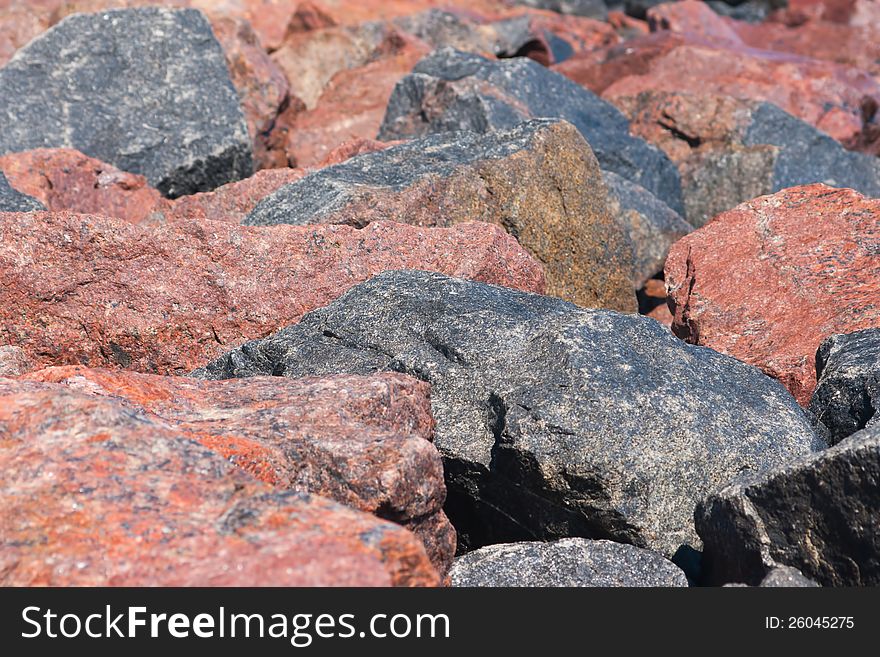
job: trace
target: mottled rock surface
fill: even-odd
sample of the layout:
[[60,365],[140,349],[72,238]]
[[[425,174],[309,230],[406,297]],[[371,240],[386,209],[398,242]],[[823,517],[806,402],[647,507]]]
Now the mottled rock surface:
[[[121,171],[113,166],[72,149],[62,148],[32,150],[0,156],[0,168],[16,189],[37,199],[42,203],[41,209],[97,214],[124,219],[133,223],[139,223],[146,219],[153,210],[162,206],[162,198],[158,191],[150,186],[143,176]],[[11,208],[3,208],[3,211],[16,211]]]
[[171,222],[156,229],[92,215],[38,212],[0,215],[0,284],[5,300],[0,306],[0,344],[18,345],[39,365],[79,364],[164,374],[187,372],[246,340],[266,335],[299,319],[306,312],[329,302],[350,286],[384,270],[402,268],[438,268],[446,273],[539,291],[545,287],[540,266],[504,231],[491,225],[472,223],[445,229],[427,229],[379,221],[360,231],[346,226],[279,227],[271,230],[235,226],[219,222]]
[[561,13],[594,18],[603,19],[607,16],[607,8],[605,0],[516,0],[516,4],[524,5],[530,7],[555,11]]
[[15,53],[15,57],[0,70],[0,116],[5,117],[0,132],[0,154],[48,146],[73,148],[129,172],[144,175],[153,187],[170,197],[206,190],[252,173],[252,148],[237,94],[230,79],[222,50],[204,16],[199,11],[145,8],[71,15]]
[[379,218],[426,226],[446,226],[477,219],[501,225],[544,266],[549,293],[585,306],[634,311],[636,306],[632,286],[632,251],[627,232],[608,212],[606,191],[596,160],[582,136],[569,123],[537,119],[505,131],[480,134],[473,132],[444,132],[356,158],[338,166],[323,169],[282,188],[261,201],[243,222],[248,225],[327,223],[361,226]]
[[876,586],[880,581],[880,498],[877,494],[877,483],[880,478],[880,435],[876,428],[861,431],[828,450],[806,457],[759,475],[747,476],[730,484],[708,498],[696,511],[696,527],[704,543],[704,573],[708,584],[734,581],[756,584],[780,564],[796,568],[807,577],[825,586]]
[[682,210],[679,178],[674,166],[662,152],[629,133],[628,121],[615,107],[561,76],[526,58],[496,61],[446,48],[437,51],[421,61],[394,89],[379,135],[379,139],[398,139],[454,130],[471,130],[479,132],[510,128],[529,118],[559,118],[570,122],[581,132],[596,155],[600,166],[644,187],[676,211]]
[[720,216],[672,246],[667,260],[665,274],[676,334],[687,341],[709,347],[755,365],[784,384],[805,407],[816,385],[816,351],[825,337],[880,325],[880,201],[868,199],[849,189],[838,190],[819,184],[793,188],[749,201]]
[[467,553],[456,560],[451,572],[452,585],[459,587],[684,587],[688,585],[685,575],[678,567],[658,554],[630,545],[601,540],[570,538],[552,542],[526,542],[492,545]]
[[863,428],[873,426],[877,420],[876,412],[880,405],[880,329],[867,329],[848,334],[833,335],[822,341],[816,356],[818,383],[810,401],[809,410],[828,432],[829,443],[834,444]]
[[313,495],[277,491],[255,479],[159,419],[140,412],[118,399],[80,392],[61,385],[0,379],[0,497],[4,510],[0,522],[0,584],[7,586],[176,586],[433,585],[439,579],[417,537],[397,525]]
[[21,192],[11,186],[7,178],[4,174],[3,170],[0,170],[0,212],[27,212],[45,210],[45,206],[36,199]]
[[269,338],[245,344],[195,374],[216,379],[271,374],[293,377],[340,372],[402,371],[432,384],[432,408],[437,424],[435,442],[444,458],[449,499],[446,507],[464,548],[520,540],[547,540],[572,536],[607,538],[654,549],[668,557],[700,546],[692,526],[695,503],[743,470],[762,470],[824,446],[791,396],[779,384],[749,366],[710,350],[686,345],[652,319],[597,310],[584,310],[559,300],[425,272],[386,272],[352,289],[332,303]]
[[642,187],[631,182],[614,173],[605,171],[603,177],[609,192],[609,208],[612,213],[628,231],[633,247],[634,271],[634,284],[638,289],[649,279],[662,270],[669,248],[676,240],[692,231],[693,227],[668,206]]
[[284,490],[317,494],[409,527],[424,540],[429,557],[442,574],[449,570],[455,550],[455,533],[442,511],[445,495],[441,458],[431,443],[434,424],[430,409],[428,385],[400,374],[383,374],[370,377],[344,376],[296,380],[272,378],[217,382],[76,367],[62,367],[43,370],[27,376],[29,380],[64,384],[75,391],[123,400],[140,412],[215,451],[256,478]]
[[4,345],[0,347],[0,377],[16,377],[34,369],[34,363],[20,347],[9,345]]
[[816,582],[806,577],[797,569],[786,566],[779,566],[772,569],[764,578],[760,583],[760,587],[767,588],[814,588],[819,586]]

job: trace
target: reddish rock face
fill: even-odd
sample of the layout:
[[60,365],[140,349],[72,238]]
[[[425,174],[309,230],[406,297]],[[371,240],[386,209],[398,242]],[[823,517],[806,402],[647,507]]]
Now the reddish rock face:
[[240,470],[171,426],[119,399],[75,391],[64,385],[0,379],[0,466],[4,474],[0,487],[0,586],[171,586],[434,585],[439,580],[419,540],[401,527],[313,495],[276,491]]
[[29,3],[22,0],[14,0],[10,2],[8,0],[0,4],[0,66],[4,65],[18,49],[26,44],[49,27],[48,15],[32,7],[28,7]]
[[170,425],[174,430],[216,452],[261,481],[285,490],[318,494],[351,507],[394,521],[418,533],[439,572],[446,574],[455,552],[455,532],[441,510],[446,496],[440,456],[431,444],[434,425],[430,407],[428,384],[400,374],[382,374],[369,377],[339,376],[317,379],[254,378],[216,382],[75,367],[49,368],[27,376],[28,380],[65,384],[75,391],[123,400],[156,421]]
[[378,141],[373,139],[358,138],[343,143],[334,149],[318,164],[318,168],[322,168],[341,163],[353,157],[364,154],[377,152],[402,142],[401,140],[397,140],[389,142]]
[[808,403],[816,382],[815,355],[820,342],[828,336],[880,325],[880,202],[846,189],[833,189],[820,184],[787,189],[773,195],[760,197],[723,214],[673,245],[666,262],[666,284],[674,317],[673,330],[689,342],[704,345],[755,365],[782,382],[803,406]]
[[9,345],[0,346],[0,377],[16,377],[34,369],[34,364],[24,351],[20,347]]
[[702,1],[692,0],[683,0],[679,2],[668,2],[648,8],[647,17],[651,31],[668,30],[680,33],[691,33],[715,40],[727,42],[734,44],[741,44],[740,37],[727,21],[716,13]]
[[70,211],[101,214],[120,218],[133,223],[140,223],[158,206],[163,205],[164,201],[158,191],[150,187],[143,176],[122,171],[110,165],[71,149],[58,148],[54,149],[39,149],[0,156],[0,167],[14,188],[39,200],[51,211]]
[[880,83],[866,72],[831,62],[803,58],[790,54],[712,43],[692,35],[676,34],[664,31],[601,51],[574,58],[554,68],[612,101],[618,96],[633,96],[644,91],[659,91],[722,95],[743,99],[767,100],[843,142],[855,140],[866,128],[874,107],[880,100]]
[[352,286],[383,270],[417,268],[538,292],[545,290],[542,267],[499,227],[475,223],[440,230],[380,222],[361,230],[345,226],[283,226],[270,229],[235,226],[219,222],[172,222],[156,229],[98,216],[39,212],[0,215],[0,285],[5,299],[0,308],[0,344],[18,345],[39,365],[81,364],[157,373],[186,373],[246,340],[263,336],[298,320],[305,313],[330,302]]

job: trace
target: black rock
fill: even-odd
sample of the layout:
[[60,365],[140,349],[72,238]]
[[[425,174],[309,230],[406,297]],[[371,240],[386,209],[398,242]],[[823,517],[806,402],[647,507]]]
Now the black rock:
[[435,442],[444,459],[448,490],[447,510],[464,548],[523,540],[549,540],[572,536],[613,539],[680,557],[700,548],[692,523],[695,504],[741,471],[762,470],[823,447],[800,408],[783,386],[750,366],[706,348],[686,345],[653,319],[598,310],[585,310],[560,300],[426,272],[388,271],[355,287],[327,307],[308,314],[298,324],[233,351],[193,374],[212,379],[272,374],[293,377],[335,373],[404,372],[432,383],[432,410],[437,423]]
[[20,49],[0,72],[0,154],[42,147],[70,147],[124,170],[144,175],[150,183],[169,198],[210,189],[252,174],[252,147],[236,90],[232,84],[223,52],[204,16],[199,11],[140,8],[71,15]]
[[663,269],[668,250],[673,243],[694,229],[682,217],[641,186],[631,182],[612,172],[604,171],[603,176],[609,192],[609,209],[629,233],[633,248],[634,272],[634,283],[636,288],[640,288],[645,282]]
[[607,19],[607,7],[604,0],[515,0],[515,4],[567,14],[583,16],[603,20]]
[[601,540],[570,538],[551,542],[526,542],[492,545],[468,553],[457,558],[450,572],[452,585],[458,587],[685,587],[689,584],[683,571],[659,554],[630,545]]
[[827,450],[762,473],[744,476],[711,496],[699,506],[695,517],[697,530],[704,543],[703,574],[706,583],[713,584],[733,581],[756,585],[777,566],[791,566],[823,586],[875,586],[880,584],[880,440],[880,430],[875,427],[857,433]]
[[12,188],[2,171],[0,171],[0,212],[25,212],[45,210],[45,206],[38,200],[28,195],[22,193]]
[[762,22],[774,11],[788,6],[787,0],[707,0],[707,3],[717,14],[738,20],[756,23]]
[[880,329],[872,328],[848,334],[830,336],[822,342],[816,356],[818,384],[811,399],[809,410],[827,432],[829,443],[835,444],[859,430],[877,424],[877,410],[880,406]]
[[496,61],[443,47],[420,61],[409,75],[402,79],[393,90],[378,138],[382,140],[409,138],[439,132],[462,130],[481,132],[510,128],[530,118],[560,118],[572,123],[585,137],[602,167],[644,187],[678,213],[683,212],[679,175],[676,168],[662,151],[629,133],[629,122],[620,111],[585,88],[527,58],[518,58]]

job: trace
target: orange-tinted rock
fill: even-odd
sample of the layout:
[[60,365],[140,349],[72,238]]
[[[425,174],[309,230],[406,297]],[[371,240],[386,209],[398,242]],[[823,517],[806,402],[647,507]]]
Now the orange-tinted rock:
[[259,480],[285,490],[317,494],[398,523],[420,535],[437,570],[445,575],[455,551],[455,533],[442,511],[446,493],[440,456],[431,444],[433,429],[428,384],[400,374],[383,374],[369,377],[337,376],[320,379],[252,378],[219,382],[74,367],[44,369],[28,376],[27,380],[64,384],[79,392],[122,399],[154,421],[171,425],[176,431],[218,453]]
[[651,31],[668,30],[680,33],[691,33],[715,40],[739,44],[741,41],[736,31],[704,2],[695,0],[683,0],[679,2],[668,2],[650,7],[647,12],[647,19]]
[[119,399],[80,392],[63,385],[0,379],[0,498],[4,511],[0,519],[0,584],[8,586],[249,586],[341,585],[433,585],[439,580],[418,538],[397,525],[313,495],[277,491],[240,470],[173,427]]
[[0,306],[0,344],[18,345],[39,365],[81,364],[157,373],[185,373],[246,340],[263,336],[298,320],[305,312],[327,304],[353,285],[383,270],[417,268],[539,292],[545,288],[542,267],[499,227],[475,223],[437,230],[378,221],[361,230],[346,226],[318,226],[251,228],[216,222],[172,222],[160,227],[139,226],[104,217],[66,213],[37,212],[0,215],[0,284],[5,300]]
[[20,48],[49,27],[49,20],[46,14],[35,10],[24,1],[20,0],[12,2],[0,3],[0,66],[4,65],[13,55]]
[[74,149],[55,148],[51,149],[38,149],[0,156],[0,167],[14,188],[39,200],[51,211],[64,211],[111,216],[135,223],[143,221],[155,208],[163,206],[166,202],[158,191],[148,185],[147,180],[143,176],[121,171],[113,166],[87,156]]
[[650,29],[647,22],[630,16],[621,11],[608,11],[608,22],[615,30],[619,34],[625,38],[630,38],[649,33]]
[[674,317],[673,330],[689,342],[704,345],[754,365],[783,382],[802,405],[806,405],[816,384],[815,353],[823,338],[880,325],[880,203],[847,189],[836,190],[819,184],[793,188],[755,199],[721,215],[673,245],[666,262],[666,282]]
[[321,168],[341,163],[355,156],[370,153],[377,152],[402,142],[398,141],[384,142],[366,138],[358,138],[343,143],[334,149],[318,164],[318,168]]
[[657,279],[649,279],[638,292],[639,308],[639,313],[651,317],[667,327],[671,327],[673,318],[666,302],[666,291],[664,281]]

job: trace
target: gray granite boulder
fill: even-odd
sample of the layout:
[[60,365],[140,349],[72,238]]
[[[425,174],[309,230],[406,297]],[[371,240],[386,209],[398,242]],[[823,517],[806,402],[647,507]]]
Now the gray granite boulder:
[[21,48],[0,72],[0,154],[43,147],[70,147],[127,171],[144,175],[151,185],[170,197],[207,190],[252,174],[252,147],[237,93],[230,79],[224,54],[205,16],[200,11],[140,8],[71,15]]
[[444,458],[448,490],[447,510],[464,548],[522,540],[549,540],[573,536],[609,539],[654,549],[679,563],[701,546],[692,523],[696,503],[743,471],[759,471],[826,446],[815,434],[799,406],[782,385],[750,366],[706,348],[687,345],[651,318],[584,309],[556,299],[419,271],[391,271],[356,286],[328,306],[307,314],[298,324],[234,350],[193,374],[210,380],[270,374],[293,377],[335,373],[403,372],[432,383],[432,410],[437,423],[435,443]]
[[620,111],[588,90],[530,59],[521,57],[498,61],[448,48],[441,48],[420,61],[410,74],[399,82],[392,93],[378,138],[382,140],[409,138],[439,132],[462,130],[481,132],[510,128],[529,118],[559,118],[572,123],[583,135],[594,152],[602,169],[611,171],[647,189],[674,210],[683,212],[679,174],[674,165],[663,152],[641,139],[630,134],[628,121]]
[[880,430],[875,427],[857,433],[823,452],[802,458],[765,472],[745,475],[712,495],[698,506],[695,518],[697,530],[704,543],[703,576],[706,583],[740,582],[756,585],[777,566],[794,567],[805,576],[825,586],[877,586],[880,582]]
[[760,587],[765,588],[815,588],[820,585],[806,577],[797,569],[786,566],[780,566],[771,570],[760,583]]
[[468,553],[456,559],[450,573],[452,585],[458,587],[686,587],[688,583],[684,572],[673,563],[656,553],[630,545],[603,540],[569,538],[551,542],[526,542],[490,545]]
[[38,200],[28,195],[22,193],[12,188],[2,171],[0,171],[0,212],[25,212],[45,210],[45,206]]
[[829,443],[834,444],[862,429],[877,424],[877,411],[880,406],[880,328],[871,328],[849,334],[834,335],[825,339],[818,349],[816,359],[818,384],[811,398],[809,409],[816,419],[827,432]]

